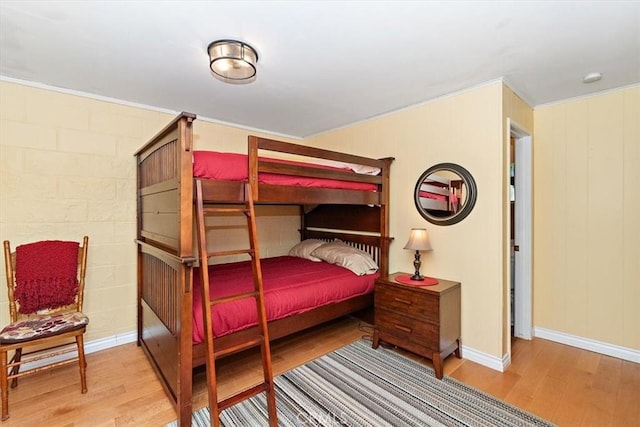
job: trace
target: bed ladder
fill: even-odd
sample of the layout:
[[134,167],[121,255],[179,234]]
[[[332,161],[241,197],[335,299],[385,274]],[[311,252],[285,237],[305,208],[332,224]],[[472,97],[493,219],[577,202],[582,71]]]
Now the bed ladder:
[[[216,427],[220,426],[219,413],[225,409],[265,391],[270,426],[274,427],[278,425],[271,357],[264,297],[262,273],[260,262],[254,206],[250,185],[245,182],[244,189],[245,206],[210,207],[205,205],[201,180],[196,179],[196,219],[202,288],[203,318],[205,325],[206,366],[211,426]],[[258,317],[258,332],[242,343],[219,351],[215,351],[211,310],[214,305],[249,297],[255,298]],[[216,358],[240,352],[260,345],[264,382],[218,402],[216,371],[215,362]],[[248,254],[251,259],[255,290],[211,300],[209,288],[208,260],[213,257],[233,255]],[[216,252],[208,252],[207,245],[205,217],[209,215],[224,214],[228,213],[243,213],[246,217],[250,245],[250,249],[231,250]]]

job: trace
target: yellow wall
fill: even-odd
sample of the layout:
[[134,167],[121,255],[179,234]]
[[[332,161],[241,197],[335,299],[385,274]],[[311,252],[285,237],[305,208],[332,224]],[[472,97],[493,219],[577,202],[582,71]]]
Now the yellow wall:
[[[413,253],[402,249],[412,227],[425,227],[429,232],[434,250],[423,254],[423,274],[462,281],[462,345],[501,359],[508,350],[507,274],[508,270],[507,153],[508,117],[526,130],[534,128],[534,325],[637,349],[640,299],[640,258],[637,243],[640,239],[640,174],[639,88],[634,88],[541,108],[534,112],[506,86],[497,82],[309,139],[304,143],[372,157],[392,157],[390,231],[395,240],[391,247],[390,270],[411,272]],[[79,239],[84,234],[91,236],[86,310],[91,318],[88,341],[135,332],[135,162],[132,154],[175,115],[0,81],[0,240],[10,239],[14,245],[46,238]],[[470,170],[478,184],[478,201],[472,213],[459,224],[441,227],[428,224],[416,211],[412,197],[415,181],[426,168],[440,162],[455,162]],[[291,227],[293,212],[265,208],[259,220],[262,256],[282,255],[298,238],[296,227]],[[194,135],[196,149],[245,152],[248,130],[197,120]],[[0,321],[7,321],[6,294],[0,291]]]
[[[86,310],[92,319],[88,340],[131,332],[135,327],[135,169],[132,153],[171,119],[172,115],[9,83],[2,82],[1,139],[2,163],[0,239],[11,239],[14,245],[43,238],[79,239],[86,232],[91,238]],[[423,271],[428,274],[462,281],[465,288],[463,300],[463,344],[495,356],[501,356],[501,326],[504,322],[501,306],[501,202],[502,173],[500,112],[502,85],[496,83],[481,88],[313,139],[309,143],[374,157],[396,156],[392,176],[391,234],[397,237],[391,252],[391,269],[410,271],[413,255],[402,248],[411,227],[427,226],[435,251],[423,255]],[[439,228],[426,223],[414,209],[412,194],[415,181],[426,168],[436,163],[450,160],[468,168],[478,182],[479,196],[474,212],[460,224]],[[200,121],[195,121],[195,148],[243,152],[246,148],[246,130]],[[270,245],[261,249],[264,257],[283,254],[298,237],[294,227],[281,227],[282,213],[268,210],[261,215],[261,239]],[[0,303],[3,318],[7,319],[6,304]]]
[[534,324],[539,327],[634,349],[640,349],[640,207],[640,87],[633,87],[590,97],[542,107],[535,110],[534,169]]
[[[20,244],[43,239],[80,240],[84,234],[90,236],[86,293],[84,309],[91,320],[87,335],[87,341],[133,333],[136,329],[136,191],[135,187],[136,171],[133,153],[172,119],[173,115],[6,82],[0,82],[0,240],[10,240],[13,248]],[[270,243],[266,246],[261,243],[261,255],[276,256],[286,252],[300,238],[296,228],[290,226],[292,218],[285,218],[267,206],[258,220],[262,240]],[[245,152],[248,131],[199,120],[194,123],[194,148],[212,148],[202,140],[209,139],[218,145],[219,150]],[[8,323],[8,313],[5,274],[1,274],[0,295],[0,323]],[[282,221],[290,224],[283,228]]]
[[[145,137],[158,131],[172,116],[0,81],[0,240],[10,240],[13,248],[20,244],[43,239],[81,240],[84,234],[90,236],[85,308],[91,320],[88,332],[88,340],[132,332],[136,321],[136,249],[133,243],[136,231],[135,166],[132,154],[142,143]],[[8,322],[7,295],[3,273],[0,307],[2,323]]]
[[[402,249],[412,227],[423,227],[428,230],[433,250],[422,255],[422,274],[460,281],[462,285],[462,341],[464,345],[496,357],[502,358],[503,325],[502,290],[503,283],[502,194],[504,175],[503,168],[502,83],[497,82],[488,85],[312,138],[309,144],[375,157],[393,156],[391,183],[390,233],[395,239],[391,246],[390,271],[412,271],[413,252]],[[427,222],[418,214],[413,201],[413,189],[418,178],[428,167],[441,162],[455,162],[468,169],[478,184],[478,198],[475,208],[465,220],[452,226],[435,226]]]

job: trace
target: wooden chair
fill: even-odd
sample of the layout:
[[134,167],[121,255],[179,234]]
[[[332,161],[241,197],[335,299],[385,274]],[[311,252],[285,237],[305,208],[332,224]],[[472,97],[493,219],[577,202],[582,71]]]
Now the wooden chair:
[[[89,320],[82,312],[88,244],[88,237],[84,236],[81,247],[78,242],[42,241],[19,246],[12,253],[9,241],[4,241],[4,253],[9,306],[10,324],[0,331],[0,379],[2,406],[2,422],[9,418],[8,403],[8,383],[11,378],[11,388],[17,387],[19,377],[78,362],[80,371],[81,393],[87,392],[83,335]],[[70,358],[60,356],[77,350],[77,354]],[[8,353],[14,351],[13,356],[8,363]],[[71,338],[75,339],[75,348],[72,344]]]

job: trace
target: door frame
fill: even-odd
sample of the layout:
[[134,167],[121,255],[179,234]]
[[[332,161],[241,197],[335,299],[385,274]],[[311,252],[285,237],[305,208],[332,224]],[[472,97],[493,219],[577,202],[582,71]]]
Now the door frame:
[[[514,210],[516,219],[515,226],[515,244],[519,246],[519,251],[515,251],[515,302],[514,335],[519,338],[531,340],[533,336],[532,311],[533,296],[532,281],[532,203],[533,197],[532,138],[530,133],[509,118],[508,122],[510,135],[515,141],[514,147],[515,151],[515,185],[516,193]],[[507,300],[511,304],[510,294]],[[511,313],[511,306],[507,312]]]

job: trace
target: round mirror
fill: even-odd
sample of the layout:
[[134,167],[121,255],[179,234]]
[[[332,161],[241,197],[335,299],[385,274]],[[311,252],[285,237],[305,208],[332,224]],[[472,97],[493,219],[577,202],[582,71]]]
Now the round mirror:
[[441,163],[428,168],[419,178],[414,189],[414,199],[417,210],[430,223],[438,225],[449,225],[458,223],[468,216],[475,204],[477,196],[477,187],[472,175],[462,166],[452,163]]

